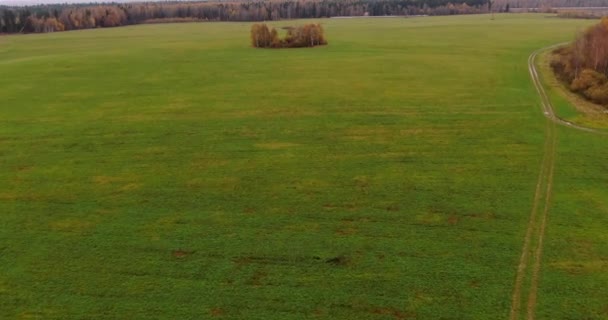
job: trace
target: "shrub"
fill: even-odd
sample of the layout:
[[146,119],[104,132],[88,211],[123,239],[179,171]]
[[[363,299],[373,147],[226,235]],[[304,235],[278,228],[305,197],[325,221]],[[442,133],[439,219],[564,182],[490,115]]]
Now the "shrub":
[[584,92],[584,94],[587,98],[596,103],[604,105],[608,105],[608,83],[603,83],[605,84],[591,87]]
[[591,69],[585,69],[571,82],[570,89],[576,92],[584,92],[591,88],[599,87],[606,83],[608,79],[605,75]]

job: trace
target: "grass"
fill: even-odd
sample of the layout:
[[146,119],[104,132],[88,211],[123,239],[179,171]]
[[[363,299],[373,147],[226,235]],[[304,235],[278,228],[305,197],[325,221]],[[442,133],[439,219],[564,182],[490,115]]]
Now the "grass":
[[[542,156],[544,125],[538,97],[529,78],[526,61],[532,50],[569,39],[589,21],[549,19],[539,15],[456,16],[452,17],[322,20],[330,45],[313,49],[259,50],[248,47],[249,23],[164,24],[37,35],[0,37],[0,309],[0,318],[67,318],[398,319],[507,319],[514,279]],[[607,319],[608,246],[603,231],[607,225],[605,139],[560,128],[555,193],[549,224],[539,299],[539,319]],[[275,22],[278,27],[298,22]]]

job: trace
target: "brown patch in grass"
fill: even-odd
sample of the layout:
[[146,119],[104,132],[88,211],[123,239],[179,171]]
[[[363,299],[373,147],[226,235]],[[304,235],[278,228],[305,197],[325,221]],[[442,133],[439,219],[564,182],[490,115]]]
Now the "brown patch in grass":
[[336,231],[336,234],[344,236],[353,235],[357,233],[359,231],[355,228],[351,227],[347,227],[345,228],[341,228]]
[[456,215],[453,214],[449,216],[447,221],[449,225],[455,225],[459,222],[460,218]]
[[0,201],[16,201],[14,200],[33,202],[41,202],[41,201],[53,203],[73,203],[76,199],[75,195],[69,194],[64,194],[58,195],[54,193],[40,194],[28,192],[24,193],[10,192],[2,192],[0,195]]
[[24,165],[16,167],[16,171],[21,172],[25,172],[30,171],[33,167],[34,166],[29,166]]
[[188,250],[176,249],[178,250],[173,250],[171,253],[174,258],[181,259],[185,258],[195,253],[193,252],[195,251]]
[[489,220],[493,220],[496,219],[496,214],[492,212],[484,212],[482,213],[475,213],[467,215],[465,216],[467,217],[475,219]]
[[256,270],[249,280],[248,283],[249,285],[258,286],[262,286],[263,284],[263,280],[268,274],[265,272],[261,270]]
[[344,223],[355,223],[353,222],[362,223],[375,222],[377,221],[369,217],[365,217],[349,217],[341,219],[341,222]]
[[324,310],[317,308],[319,309],[315,309],[312,313],[313,317],[318,318],[316,317],[321,317],[325,315],[325,311]]
[[233,263],[238,267],[240,267],[248,265],[252,263],[254,261],[250,258],[252,257],[244,256],[246,257],[237,257],[232,259]]
[[20,198],[18,194],[14,192],[2,192],[4,193],[0,193],[0,200],[6,200],[11,201],[16,200]]
[[387,211],[392,212],[396,212],[400,210],[400,209],[399,205],[395,204],[391,204],[389,205],[384,209]]
[[213,317],[220,317],[224,315],[225,315],[225,311],[221,308],[217,307],[210,309],[210,315]]
[[341,255],[325,260],[325,262],[331,265],[338,266],[346,266],[351,264],[352,262],[350,258],[346,256],[342,255]]
[[551,266],[560,270],[566,272],[570,274],[580,274],[595,273],[604,272],[608,271],[608,260],[600,259],[598,260],[575,260],[562,261],[550,263],[550,267]]
[[336,234],[343,236],[346,236],[355,234],[359,231],[358,230],[352,221],[348,221],[342,220],[341,222],[341,226],[336,230]]

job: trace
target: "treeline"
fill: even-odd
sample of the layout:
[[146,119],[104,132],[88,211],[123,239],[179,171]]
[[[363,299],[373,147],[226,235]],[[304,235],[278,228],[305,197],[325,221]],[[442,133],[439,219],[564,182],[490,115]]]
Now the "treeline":
[[478,13],[483,13],[489,11],[488,0],[268,0],[243,1],[173,2],[158,2],[123,4],[85,5],[63,5],[16,7],[0,7],[0,33],[37,32],[46,32],[120,26],[172,19],[176,21],[200,20],[205,21],[265,21],[286,19],[349,16],[420,15],[440,15]]
[[95,28],[170,21],[265,21],[287,19],[350,16],[419,15],[446,15],[484,13],[489,11],[502,12],[517,8],[536,8],[542,11],[549,11],[553,8],[564,7],[608,7],[608,0],[491,0],[415,0],[241,0],[227,1],[183,2],[158,2],[123,4],[108,4],[98,5],[92,4],[70,5],[66,4],[19,7],[0,6],[0,33],[37,32],[46,32]]
[[557,12],[557,16],[561,18],[572,19],[596,19],[596,20],[603,17],[604,16],[608,15],[608,11],[602,11],[596,10],[598,11],[588,10],[590,11],[582,10],[567,10],[563,11],[559,11]]
[[302,26],[292,27],[286,27],[287,33],[284,38],[280,38],[276,28],[270,28],[265,24],[254,24],[251,29],[251,36],[252,46],[260,48],[287,48],[308,47],[312,47],[320,45],[326,45],[327,42],[324,36],[324,30],[320,24],[307,24]]
[[494,5],[501,8],[509,5],[510,8],[535,8],[542,9],[554,7],[556,8],[561,7],[608,7],[608,0],[494,0]]
[[591,27],[577,37],[573,43],[567,46],[559,48],[553,52],[554,55],[550,65],[558,77],[568,85],[569,89],[584,96],[588,99],[596,103],[608,106],[608,17],[604,17],[600,23]]

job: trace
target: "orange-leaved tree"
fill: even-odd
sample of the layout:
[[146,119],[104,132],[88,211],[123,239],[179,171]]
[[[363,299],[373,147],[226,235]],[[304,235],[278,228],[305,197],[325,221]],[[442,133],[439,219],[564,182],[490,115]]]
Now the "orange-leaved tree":
[[324,30],[320,24],[307,24],[302,26],[292,27],[286,27],[287,31],[287,35],[283,39],[279,38],[278,33],[275,28],[270,28],[265,24],[254,24],[251,28],[251,38],[252,46],[260,48],[284,48],[307,47],[311,47],[328,44],[324,36]]
[[585,32],[581,33],[571,45],[554,50],[554,56],[551,65],[556,74],[566,83],[572,91],[579,93],[594,102],[601,104],[608,105],[608,17],[604,17],[599,24],[589,27]]

